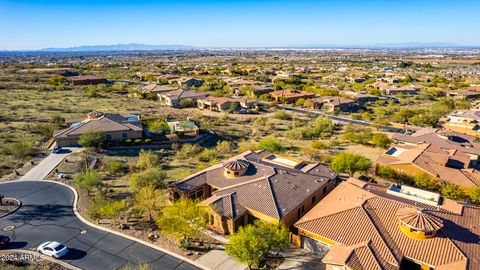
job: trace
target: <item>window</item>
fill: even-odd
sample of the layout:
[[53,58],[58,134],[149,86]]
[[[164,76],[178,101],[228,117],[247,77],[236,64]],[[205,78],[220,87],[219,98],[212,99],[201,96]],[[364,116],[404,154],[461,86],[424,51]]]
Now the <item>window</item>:
[[323,194],[326,194],[327,190],[327,187],[324,187],[323,190]]
[[210,225],[214,225],[214,216],[212,215],[209,216],[210,221]]
[[297,219],[300,219],[301,216],[300,207],[297,211]]
[[316,201],[316,195],[314,195],[311,200],[311,202],[313,205]]
[[234,175],[237,176],[239,175],[239,172],[234,172]]
[[302,205],[301,210],[302,214],[305,210],[305,209],[304,205]]
[[122,138],[125,139],[128,137],[126,133],[122,133]]
[[109,134],[106,135],[107,140],[112,140],[112,136]]

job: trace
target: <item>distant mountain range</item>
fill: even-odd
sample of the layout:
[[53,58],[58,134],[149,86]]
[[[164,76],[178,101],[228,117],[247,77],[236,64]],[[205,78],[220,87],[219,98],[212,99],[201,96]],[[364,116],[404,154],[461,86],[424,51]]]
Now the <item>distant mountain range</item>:
[[131,43],[129,44],[103,45],[93,45],[73,47],[63,48],[48,48],[37,50],[43,52],[93,52],[98,51],[96,52],[105,51],[144,51],[167,50],[191,50],[196,48],[192,46],[180,45],[151,45],[145,44]]
[[[269,49],[334,49],[347,49],[351,48],[358,49],[423,49],[462,48],[480,48],[480,46],[475,46],[461,45],[450,43],[431,43],[409,42],[397,43],[362,45],[330,44],[293,45],[291,46],[269,46],[247,47],[198,47],[178,44],[170,45],[152,45],[135,43],[110,45],[93,45],[73,47],[63,48],[47,48],[36,50],[23,50],[21,51],[34,52],[102,52],[125,51],[146,51],[197,50],[204,50],[241,49],[243,50],[248,49],[256,50]],[[0,52],[16,52],[14,51],[10,51],[0,50]]]

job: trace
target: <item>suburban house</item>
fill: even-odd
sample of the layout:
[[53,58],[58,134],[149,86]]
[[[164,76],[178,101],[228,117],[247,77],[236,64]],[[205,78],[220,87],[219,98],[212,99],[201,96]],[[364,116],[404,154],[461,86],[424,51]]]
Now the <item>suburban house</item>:
[[180,107],[181,105],[181,101],[184,100],[191,100],[192,104],[190,105],[195,106],[196,106],[198,100],[201,99],[206,98],[209,94],[209,92],[202,92],[191,90],[181,89],[177,89],[177,90],[159,93],[158,92],[159,99],[161,103],[167,106],[176,107]]
[[330,191],[334,188],[337,174],[322,164],[308,164],[301,161],[263,151],[248,151],[194,174],[179,182],[172,184],[170,191],[170,199],[175,200],[181,197],[200,198],[204,200],[200,204],[206,207],[209,214],[209,227],[223,234],[230,234],[236,231],[239,227],[250,223],[257,219],[272,222],[284,222],[289,228]]
[[459,203],[442,197],[438,194],[410,187],[393,184],[388,188],[377,184],[367,183],[357,179],[351,178],[340,184],[294,225],[298,230],[298,236],[293,240],[297,245],[324,256],[322,260],[326,265],[327,270],[343,269],[348,270],[364,269],[373,270],[427,269],[446,270],[469,270],[480,269],[480,225],[480,208]]
[[89,112],[86,117],[69,119],[65,119],[65,123],[70,125],[67,129],[57,130],[53,133],[53,138],[57,146],[63,147],[74,146],[79,146],[78,140],[81,135],[87,133],[100,131],[105,133],[105,139],[108,141],[117,141],[121,140],[142,138],[143,127],[139,115],[106,114],[99,112]]
[[322,109],[330,112],[337,111],[349,112],[353,112],[357,110],[359,106],[358,105],[354,100],[343,98],[336,96],[321,96],[323,97],[318,97],[310,100],[314,103],[313,104],[314,109]]
[[473,91],[469,90],[450,90],[447,95],[450,97],[452,97],[460,99],[475,99],[480,98],[480,92]]
[[435,128],[423,128],[425,129],[420,129],[411,134],[406,134],[396,133],[392,135],[392,138],[395,142],[400,143],[414,145],[418,145],[426,143],[435,145],[445,150],[455,150],[460,151],[470,156],[470,163],[472,167],[477,166],[480,154],[480,143],[476,142],[476,137],[452,131]]
[[169,83],[176,83],[180,85],[182,87],[189,87],[187,88],[194,87],[199,87],[203,85],[203,80],[198,79],[194,78],[186,77],[181,77],[181,78],[170,80]]
[[79,76],[74,76],[70,79],[72,84],[75,85],[91,85],[104,84],[108,83],[108,82],[106,78],[94,75],[81,75]]
[[480,125],[479,127],[480,119],[480,110],[476,109],[470,110],[462,110],[456,111],[448,115],[444,118],[440,120],[439,124],[445,129],[453,131],[470,135],[476,136],[480,135]]
[[446,183],[450,183],[458,185],[462,187],[469,188],[480,186],[480,172],[471,166],[471,156],[461,151],[454,149],[443,149],[436,145],[427,143],[417,145],[399,144],[392,145],[384,154],[378,156],[374,163],[377,170],[380,165],[385,165],[407,175],[414,176],[423,173],[430,175],[434,179],[438,179]]
[[392,88],[392,84],[385,82],[381,81],[377,81],[377,82],[370,84],[367,86],[374,88],[378,90],[382,90],[384,91],[390,88]]
[[369,102],[374,102],[380,99],[378,96],[371,95],[371,94],[348,90],[346,91],[342,91],[341,94],[353,99],[358,103],[362,105]]
[[385,91],[387,95],[400,95],[398,94],[407,95],[413,95],[417,94],[418,90],[417,88],[411,87],[390,87],[389,89],[388,87]]
[[287,90],[279,90],[271,92],[270,95],[276,102],[290,103],[294,103],[297,100],[301,98],[306,99],[315,97],[315,94],[307,92],[289,89]]
[[[264,94],[268,94],[274,91],[271,85],[253,85],[249,87],[249,89],[245,95],[252,98],[257,98],[262,95]],[[240,94],[240,90],[239,88],[237,92],[236,90],[236,94],[238,95]]]
[[197,104],[198,108],[203,109],[207,109],[212,111],[216,111],[223,112],[232,109],[233,104],[237,103],[237,109],[241,108],[246,109],[250,109],[254,107],[254,102],[241,98],[218,97],[209,96],[203,99],[198,99]]
[[184,135],[197,136],[199,135],[200,131],[197,125],[192,121],[183,121],[166,119],[166,122],[170,129],[172,133],[183,133]]
[[180,88],[168,85],[164,85],[153,83],[149,83],[151,84],[141,85],[136,90],[144,95],[145,95],[150,93],[158,95],[162,93],[178,90]]

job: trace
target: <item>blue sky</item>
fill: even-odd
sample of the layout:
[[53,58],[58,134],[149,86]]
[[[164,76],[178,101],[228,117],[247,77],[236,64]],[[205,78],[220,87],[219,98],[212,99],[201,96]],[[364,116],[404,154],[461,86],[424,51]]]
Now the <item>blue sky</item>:
[[480,1],[417,0],[364,1],[358,0],[315,1],[305,0],[288,1],[276,0],[242,0],[220,1],[209,0],[149,1],[145,0],[129,1],[125,0],[107,1],[79,0],[0,0],[0,49],[34,49],[50,47],[68,47],[82,45],[130,43],[161,44],[179,44],[199,46],[238,47],[261,46],[285,46],[327,44],[368,44],[414,42],[441,42],[468,45],[480,45]]

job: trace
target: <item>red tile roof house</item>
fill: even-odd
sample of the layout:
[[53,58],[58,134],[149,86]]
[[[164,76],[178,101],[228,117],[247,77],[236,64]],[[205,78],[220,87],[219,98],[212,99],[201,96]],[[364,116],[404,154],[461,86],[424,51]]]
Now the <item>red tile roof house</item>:
[[150,83],[150,84],[145,85],[141,85],[137,88],[137,92],[138,91],[144,95],[147,94],[151,93],[159,95],[162,93],[178,90],[180,88],[168,85],[163,85],[154,83]]
[[306,99],[315,97],[315,94],[307,92],[288,89],[290,90],[278,90],[270,93],[270,95],[274,100],[278,102],[289,103],[293,103],[297,100],[301,98]]
[[311,250],[324,256],[322,260],[326,265],[326,270],[341,269],[395,270],[402,269],[469,270],[480,270],[480,208],[459,203],[442,197],[438,194],[404,186],[391,185],[389,188],[351,178],[340,184],[294,225],[298,228],[299,235],[296,239],[297,245]]
[[400,94],[405,95],[413,95],[417,94],[419,89],[414,87],[393,87],[391,88],[387,88],[385,91],[387,95],[396,95]]
[[194,78],[185,77],[181,78],[168,81],[171,83],[176,83],[180,85],[182,87],[199,87],[203,85],[203,80],[198,79]]
[[469,90],[451,90],[447,92],[447,94],[448,96],[461,99],[475,99],[480,98],[480,92],[473,91]]
[[108,80],[106,78],[94,75],[80,75],[82,76],[77,76],[71,77],[71,83],[74,85],[89,85],[104,84],[108,83]]
[[239,108],[249,109],[253,107],[254,106],[254,102],[241,98],[216,97],[205,97],[207,98],[197,100],[197,104],[198,108],[203,109],[207,109],[213,111],[217,111],[221,112],[228,111],[233,103],[238,103]]
[[393,145],[382,155],[378,156],[374,163],[376,168],[382,165],[386,165],[412,177],[421,173],[426,173],[432,177],[447,183],[451,183],[466,188],[474,188],[480,186],[480,172],[471,166],[471,156],[463,152],[456,149],[443,149],[437,145],[433,144],[424,143],[419,145],[399,144]]
[[284,222],[286,226],[290,227],[330,191],[334,188],[337,175],[325,166],[320,164],[307,164],[301,161],[273,154],[267,151],[248,151],[192,175],[181,181],[172,184],[170,191],[170,200],[175,200],[181,197],[200,198],[204,200],[200,204],[206,207],[209,214],[209,227],[222,234],[230,234],[236,231],[239,227],[258,219],[270,222]]
[[191,90],[182,89],[178,89],[178,90],[163,92],[158,94],[161,103],[167,106],[176,107],[180,107],[180,101],[186,99],[188,99],[192,101],[192,106],[196,106],[198,100],[201,99],[206,98],[209,94],[209,92],[202,92]]
[[314,103],[313,104],[314,109],[323,109],[332,112],[334,111],[353,112],[359,109],[359,105],[353,100],[339,97],[335,96],[322,96],[324,97],[320,97],[312,99],[310,100]]
[[470,163],[472,167],[476,167],[479,161],[480,155],[480,143],[476,141],[476,137],[448,130],[433,128],[425,128],[423,129],[419,129],[410,135],[406,134],[393,134],[392,139],[398,143],[414,145],[418,145],[426,143],[435,145],[445,150],[457,150],[466,154],[470,157]]
[[105,114],[98,112],[92,112],[86,115],[88,116],[82,118],[68,119],[64,122],[71,125],[67,129],[57,130],[53,133],[53,138],[57,146],[63,147],[78,146],[78,140],[81,135],[87,133],[100,131],[104,132],[106,137],[105,139],[109,141],[119,141],[129,139],[133,139],[131,140],[142,138],[143,134],[143,127],[141,122],[139,116],[135,115]]

